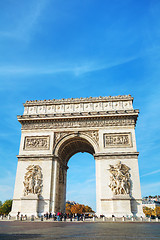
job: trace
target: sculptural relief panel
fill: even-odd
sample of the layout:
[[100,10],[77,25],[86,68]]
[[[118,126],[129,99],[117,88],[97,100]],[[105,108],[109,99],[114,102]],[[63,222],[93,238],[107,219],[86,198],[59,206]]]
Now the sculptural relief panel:
[[116,133],[118,134],[112,133],[108,133],[103,135],[104,137],[104,146],[105,148],[116,147],[132,147],[131,134],[132,133]]
[[26,170],[27,170],[27,171],[24,177],[24,183],[23,181],[24,187],[24,196],[31,194],[35,194],[40,195],[42,190],[42,174],[41,167],[38,165],[29,165]]
[[50,147],[50,137],[48,136],[26,136],[24,142],[24,150],[48,150]]
[[110,165],[110,167],[109,171],[111,174],[110,179],[110,183],[109,187],[110,187],[114,195],[125,195],[130,194],[131,186],[130,174],[129,172],[130,168],[124,164],[120,163],[122,162],[120,161],[115,165]]

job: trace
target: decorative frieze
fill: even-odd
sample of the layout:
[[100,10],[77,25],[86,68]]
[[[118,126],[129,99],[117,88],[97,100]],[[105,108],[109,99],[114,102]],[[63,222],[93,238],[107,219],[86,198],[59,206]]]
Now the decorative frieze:
[[131,139],[131,133],[106,133],[108,134],[104,134],[104,146],[105,148],[116,147],[130,147],[132,146]]
[[93,127],[97,127],[116,126],[130,126],[130,125],[134,126],[136,122],[136,119],[133,117],[127,116],[129,117],[117,118],[119,117],[110,118],[106,118],[100,117],[102,118],[75,119],[61,119],[54,121],[55,120],[44,121],[46,120],[38,121],[31,120],[29,121],[22,121],[22,128],[23,130],[42,129],[48,129],[67,128],[78,128]]
[[112,96],[106,97],[87,98],[57,99],[50,100],[36,101],[27,101],[24,105],[25,109],[24,110],[24,115],[45,114],[65,113],[86,112],[101,111],[122,110],[133,109],[132,103],[133,99],[130,95],[122,95],[124,96],[120,96],[110,97]]
[[27,136],[25,137],[24,146],[24,150],[48,150],[49,148],[50,137],[48,136]]

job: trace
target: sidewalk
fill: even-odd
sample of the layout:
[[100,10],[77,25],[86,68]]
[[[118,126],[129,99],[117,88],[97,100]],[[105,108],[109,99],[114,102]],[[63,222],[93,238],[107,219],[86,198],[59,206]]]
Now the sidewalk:
[[0,218],[0,221],[8,221],[31,222],[29,221],[36,222],[52,222],[63,223],[61,222],[74,223],[72,222],[76,223],[89,222],[95,223],[112,222],[123,222],[121,223],[128,222],[151,222],[160,223],[160,219],[156,218],[157,219],[145,218],[115,218],[117,217],[111,218],[105,218],[107,217],[99,218],[88,218],[78,221],[76,221],[78,220],[73,218],[72,221],[70,219],[66,219],[66,221],[65,222],[63,218],[62,221],[55,221],[51,218],[52,219],[47,219],[47,221],[44,217],[42,221],[41,218],[34,218],[34,220],[29,217],[27,220],[23,218],[21,219],[23,220],[19,219],[18,220],[14,217],[11,217],[9,220],[7,217],[3,217],[3,219]]

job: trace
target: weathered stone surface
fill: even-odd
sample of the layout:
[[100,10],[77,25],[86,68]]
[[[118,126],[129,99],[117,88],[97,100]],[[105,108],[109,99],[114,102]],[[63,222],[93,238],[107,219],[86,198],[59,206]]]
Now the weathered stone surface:
[[[139,111],[133,109],[133,98],[129,95],[124,96],[74,99],[51,100],[37,101],[27,101],[24,105],[24,114],[17,117],[22,126],[22,130],[15,187],[12,212],[11,215],[16,215],[18,211],[27,214],[31,214],[31,211],[35,214],[39,215],[46,212],[51,212],[64,211],[65,206],[67,166],[69,160],[71,156],[78,152],[88,152],[94,156],[96,165],[96,189],[97,215],[103,214],[108,217],[113,215],[122,216],[135,214],[142,215],[141,195],[138,165],[138,155],[136,146],[135,131],[135,126]],[[31,166],[39,168],[41,173],[41,183],[35,170],[34,177],[26,175],[27,169]],[[33,190],[30,190],[29,183],[30,179],[34,181]],[[29,198],[32,193],[35,197]],[[31,210],[30,204],[35,208]],[[120,166],[119,171],[117,166]]]

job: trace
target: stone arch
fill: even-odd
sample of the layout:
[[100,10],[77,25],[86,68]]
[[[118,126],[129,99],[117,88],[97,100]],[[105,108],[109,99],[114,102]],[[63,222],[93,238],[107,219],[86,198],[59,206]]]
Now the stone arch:
[[61,160],[67,163],[71,157],[72,156],[77,153],[80,152],[87,152],[93,155],[94,154],[98,152],[98,143],[90,136],[85,133],[82,133],[79,132],[75,133],[67,134],[60,139],[55,146],[54,151],[53,149],[53,154]]
[[54,212],[60,211],[64,212],[65,210],[66,194],[66,179],[67,175],[68,163],[69,159],[75,154],[79,152],[85,152],[89,153],[93,156],[98,150],[98,143],[90,136],[86,133],[75,132],[75,133],[66,134],[60,138],[58,142],[57,142],[53,151],[54,156],[57,161],[56,168],[56,183],[57,181],[56,189],[56,193],[54,197],[53,195],[53,200],[55,203]]
[[[18,115],[18,120],[22,125],[22,130],[20,148],[18,158],[18,164],[12,210],[12,215],[16,216],[18,211],[28,215],[39,215],[46,212],[52,211],[63,210],[65,201],[65,193],[66,185],[65,181],[67,173],[67,163],[71,156],[78,152],[87,152],[94,155],[96,170],[96,193],[97,215],[114,216],[129,216],[132,214],[142,215],[141,193],[139,177],[138,162],[138,154],[136,146],[135,128],[139,110],[133,108],[133,98],[129,95],[119,96],[62,99],[58,99],[39,101],[27,101],[24,105],[24,111],[23,115]],[[132,183],[132,188],[129,194],[115,194],[114,189],[109,187],[112,185],[112,172],[119,161],[124,165],[130,168],[130,175]],[[31,163],[35,166],[40,166],[42,173],[41,178],[43,185],[41,196],[34,194],[34,196],[24,196],[24,178],[27,168]],[[119,183],[123,180],[117,179]],[[109,169],[112,164],[113,169]]]

